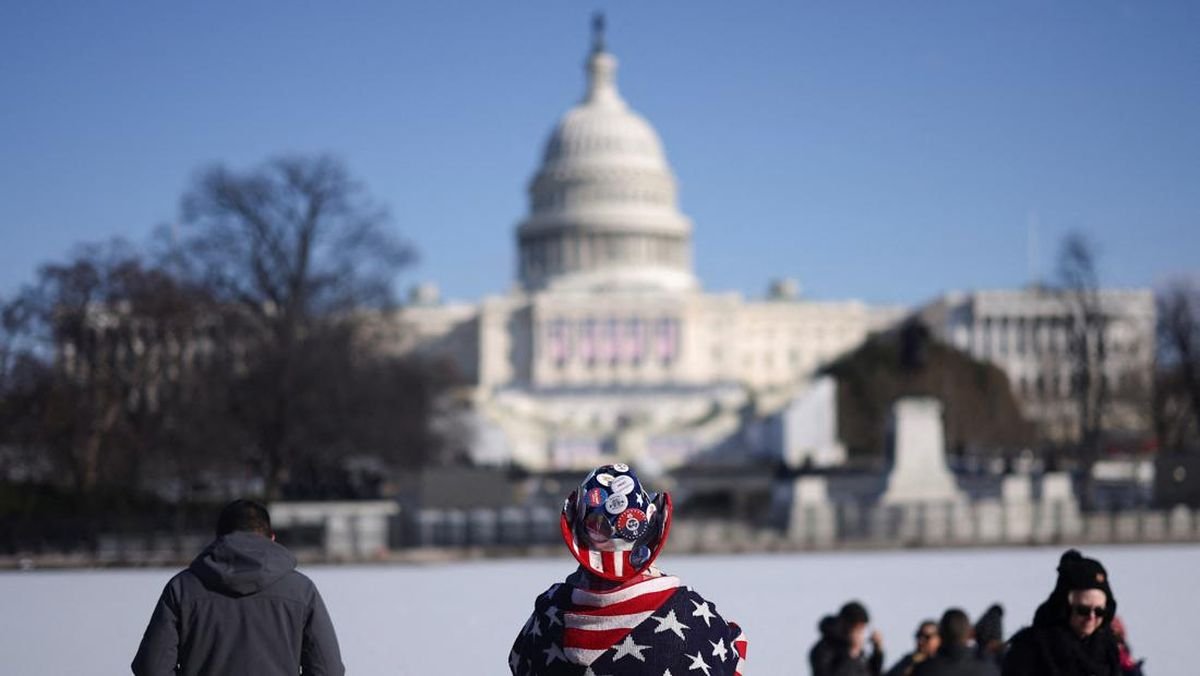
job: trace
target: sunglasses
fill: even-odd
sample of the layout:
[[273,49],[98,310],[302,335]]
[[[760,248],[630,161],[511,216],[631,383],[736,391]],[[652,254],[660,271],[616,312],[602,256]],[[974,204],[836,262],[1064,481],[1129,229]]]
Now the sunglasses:
[[922,632],[916,634],[916,639],[921,640],[931,640],[938,637],[938,633],[928,632]]
[[1091,607],[1093,606],[1079,605],[1075,605],[1071,607],[1074,614],[1082,618],[1088,618],[1094,615],[1095,617],[1100,618],[1104,616],[1106,608],[1101,606]]

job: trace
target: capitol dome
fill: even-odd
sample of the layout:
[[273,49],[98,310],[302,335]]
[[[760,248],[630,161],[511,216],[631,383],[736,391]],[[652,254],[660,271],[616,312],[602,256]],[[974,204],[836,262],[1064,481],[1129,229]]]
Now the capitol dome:
[[597,27],[586,67],[587,89],[583,100],[563,116],[545,144],[542,163],[529,185],[530,211],[518,228],[520,279],[526,290],[684,290],[698,287],[691,268],[691,222],[678,210],[676,183],[656,132],[645,119],[629,108],[617,90],[615,75],[618,61],[604,49],[602,26]]

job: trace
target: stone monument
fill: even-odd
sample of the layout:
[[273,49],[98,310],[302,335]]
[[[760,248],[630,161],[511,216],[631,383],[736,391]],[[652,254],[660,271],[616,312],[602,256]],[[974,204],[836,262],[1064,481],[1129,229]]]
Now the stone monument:
[[893,451],[892,465],[881,500],[882,505],[889,506],[963,504],[965,499],[946,463],[941,401],[930,397],[906,397],[895,402],[892,409],[891,432]]

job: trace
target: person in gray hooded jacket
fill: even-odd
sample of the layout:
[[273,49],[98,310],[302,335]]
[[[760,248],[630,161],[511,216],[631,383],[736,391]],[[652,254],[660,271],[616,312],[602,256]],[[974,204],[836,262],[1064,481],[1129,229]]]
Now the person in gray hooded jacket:
[[295,570],[296,559],[286,548],[275,542],[267,510],[261,504],[239,499],[226,507],[218,519],[217,538],[185,569],[166,583],[131,666],[136,676],[202,675],[307,676],[342,676],[345,672],[332,622],[314,582]]

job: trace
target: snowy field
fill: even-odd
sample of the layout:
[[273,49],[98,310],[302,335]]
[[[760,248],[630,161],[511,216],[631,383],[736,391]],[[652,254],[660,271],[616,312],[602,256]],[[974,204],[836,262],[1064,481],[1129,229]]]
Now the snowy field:
[[[750,638],[750,673],[771,675],[808,674],[806,652],[816,637],[816,621],[852,597],[864,600],[886,642],[888,666],[908,648],[917,622],[956,604],[975,618],[994,600],[1004,604],[1006,633],[1023,625],[1051,589],[1060,549],[1024,549],[839,553],[692,557],[664,556],[660,564],[718,604],[720,613],[741,623]],[[505,661],[511,642],[532,607],[533,597],[572,570],[566,553],[559,559],[485,561],[434,566],[314,567],[304,569],[319,585],[335,622],[349,674],[485,675],[507,673]],[[158,594],[173,570],[0,573],[0,653],[4,675],[125,674]],[[1136,655],[1147,657],[1150,676],[1191,676],[1197,673],[1194,644],[1200,609],[1200,546],[1164,546],[1084,549],[1107,565]]]

